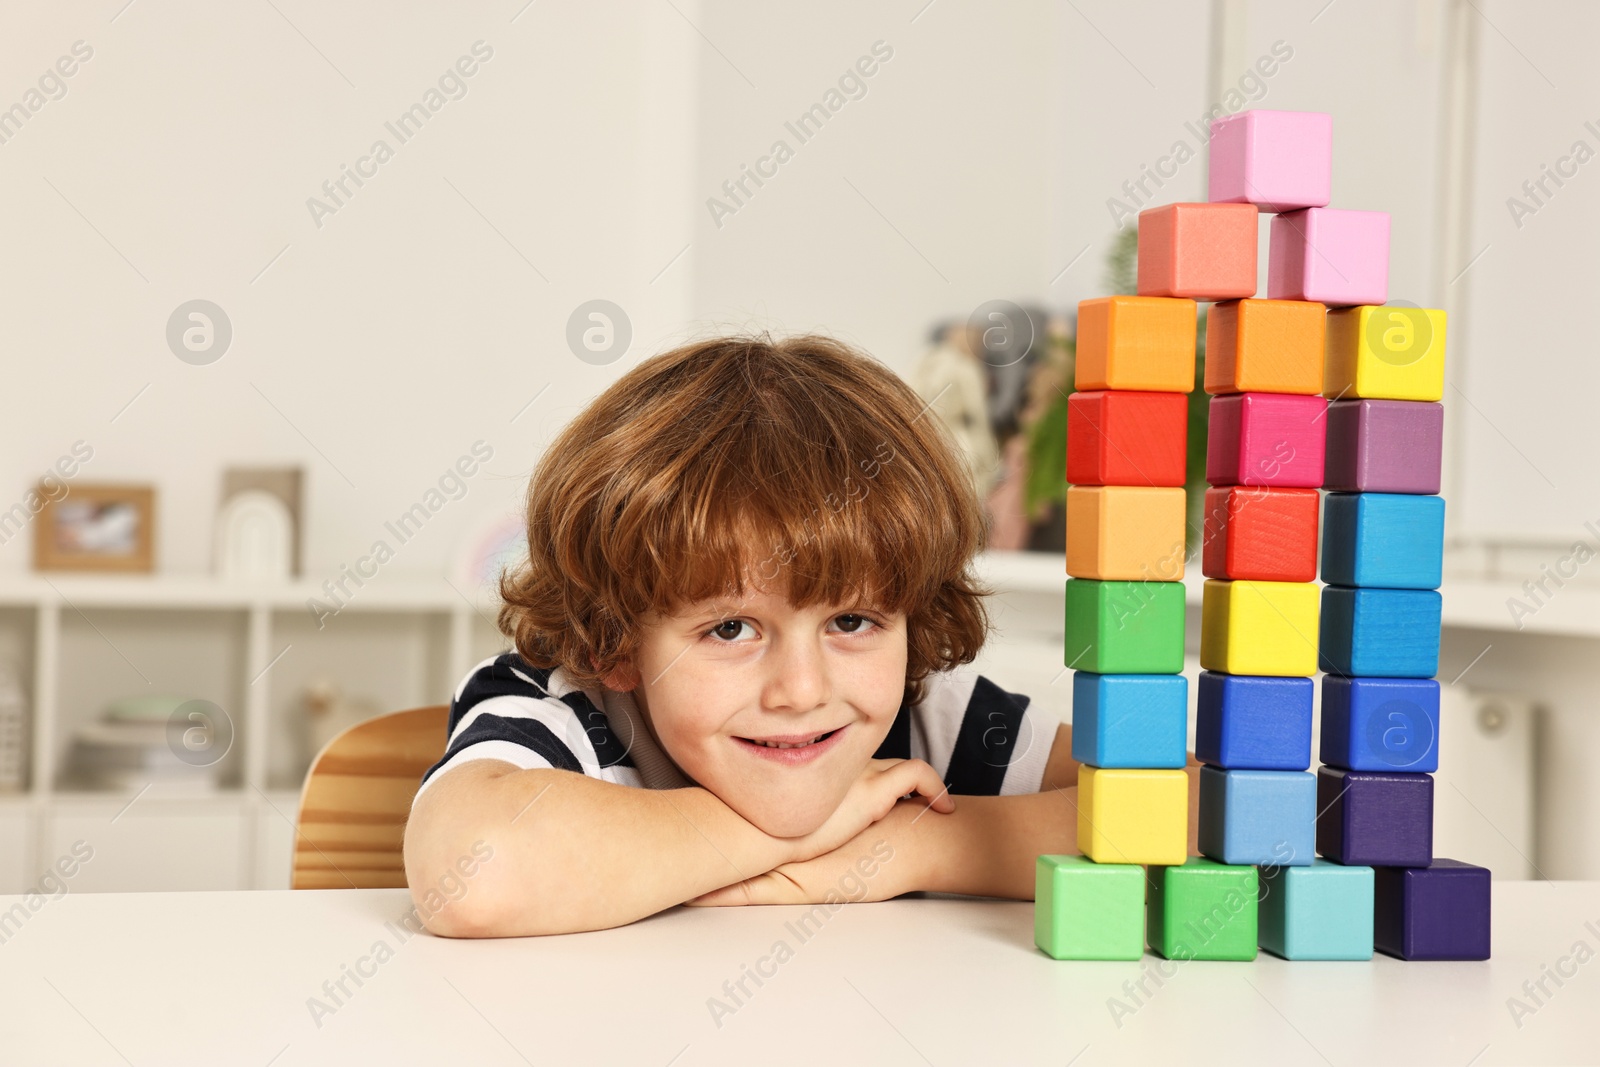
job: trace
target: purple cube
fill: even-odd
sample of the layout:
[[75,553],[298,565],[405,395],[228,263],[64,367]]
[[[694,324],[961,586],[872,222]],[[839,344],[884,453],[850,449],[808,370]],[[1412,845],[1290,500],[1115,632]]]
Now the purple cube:
[[1327,414],[1324,488],[1349,492],[1379,492],[1430,495],[1440,492],[1443,420],[1443,404],[1400,400],[1360,399],[1331,402]]
[[1283,212],[1326,205],[1330,202],[1332,118],[1327,113],[1268,110],[1252,110],[1219,118],[1211,124],[1209,175],[1209,198],[1210,202],[1253,203],[1263,212]]
[[1379,867],[1375,869],[1374,946],[1381,952],[1407,960],[1487,960],[1490,956],[1491,875],[1489,869],[1440,857],[1424,867]]
[[1345,865],[1425,867],[1432,861],[1433,777],[1425,773],[1363,772],[1320,766],[1317,775],[1317,803],[1316,850],[1324,857]]
[[1380,212],[1313,207],[1274,216],[1270,230],[1267,295],[1269,299],[1318,301],[1331,307],[1384,304],[1387,299],[1390,215]]

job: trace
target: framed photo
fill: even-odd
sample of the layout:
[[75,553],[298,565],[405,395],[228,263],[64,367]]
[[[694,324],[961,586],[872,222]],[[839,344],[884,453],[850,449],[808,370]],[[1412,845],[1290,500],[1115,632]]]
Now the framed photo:
[[153,564],[155,490],[153,486],[75,484],[66,495],[52,500],[42,484],[37,490],[46,503],[35,524],[34,569],[103,572],[152,572]]

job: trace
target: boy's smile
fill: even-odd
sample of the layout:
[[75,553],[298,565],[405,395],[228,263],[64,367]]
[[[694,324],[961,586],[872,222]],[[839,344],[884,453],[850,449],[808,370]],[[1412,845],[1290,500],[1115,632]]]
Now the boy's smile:
[[713,601],[680,609],[671,617],[651,616],[645,623],[635,657],[607,679],[614,688],[630,690],[656,741],[687,777],[712,792],[755,826],[776,837],[804,836],[822,825],[838,806],[885,738],[905,695],[907,653],[904,614],[885,614],[860,603],[796,608],[785,597],[762,590],[745,600]]

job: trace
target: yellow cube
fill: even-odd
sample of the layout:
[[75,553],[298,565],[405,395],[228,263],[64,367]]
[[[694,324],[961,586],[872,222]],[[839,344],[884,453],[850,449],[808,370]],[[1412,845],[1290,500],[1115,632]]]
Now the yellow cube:
[[1316,583],[1300,583],[1209,579],[1204,583],[1200,662],[1204,669],[1231,674],[1310,677],[1317,672],[1320,595]]
[[1098,768],[1085,764],[1080,767],[1078,777],[1078,845],[1083,854],[1096,863],[1128,863],[1182,866],[1187,858],[1189,789],[1187,773],[1180,769],[1134,769]]
[[1067,493],[1066,526],[1066,573],[1072,577],[1101,580],[1181,581],[1186,559],[1186,490],[1174,487],[1103,486],[1069,486]]
[[1437,402],[1443,397],[1446,312],[1442,310],[1382,305],[1341,308],[1327,314],[1323,393],[1330,398],[1345,399],[1369,398]]

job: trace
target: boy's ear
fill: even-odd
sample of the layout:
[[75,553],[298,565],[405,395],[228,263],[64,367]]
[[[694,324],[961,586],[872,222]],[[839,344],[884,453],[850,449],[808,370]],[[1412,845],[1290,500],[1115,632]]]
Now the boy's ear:
[[[624,657],[602,680],[603,684],[612,691],[623,692],[631,691],[637,687],[640,681],[638,673],[631,660]],[[598,669],[599,665],[597,658],[590,653],[591,664]]]

